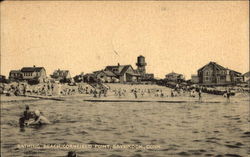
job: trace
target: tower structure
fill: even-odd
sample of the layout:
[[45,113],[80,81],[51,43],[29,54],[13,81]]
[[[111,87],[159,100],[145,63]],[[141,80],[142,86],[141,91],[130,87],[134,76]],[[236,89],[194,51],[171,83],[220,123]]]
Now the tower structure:
[[137,57],[137,61],[136,65],[137,67],[137,71],[142,75],[146,74],[146,68],[145,68],[147,64],[145,61],[145,57],[141,55]]

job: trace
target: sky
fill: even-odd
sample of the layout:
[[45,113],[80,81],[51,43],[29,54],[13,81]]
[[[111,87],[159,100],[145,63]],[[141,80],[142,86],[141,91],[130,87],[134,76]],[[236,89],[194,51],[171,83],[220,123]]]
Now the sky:
[[129,1],[120,2],[116,1],[42,1],[5,1],[1,3],[1,74],[8,76],[10,70],[15,70],[20,69],[25,66],[44,66],[48,75],[57,69],[70,70],[71,77],[82,72],[87,73],[98,70],[104,69],[106,65],[130,64],[136,69],[136,65],[137,56],[144,55],[147,63],[146,70],[149,73],[154,73],[156,77],[163,78],[167,74],[171,72],[182,73],[186,78],[190,78],[192,74],[197,74],[197,70],[212,60],[225,67],[244,73],[249,71],[249,1],[243,1],[139,1],[135,2]]

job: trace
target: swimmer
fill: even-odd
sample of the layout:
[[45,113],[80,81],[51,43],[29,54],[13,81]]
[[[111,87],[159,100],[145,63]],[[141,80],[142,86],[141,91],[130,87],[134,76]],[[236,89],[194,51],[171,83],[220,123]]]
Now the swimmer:
[[35,115],[34,120],[33,120],[29,122],[27,122],[27,125],[36,124],[52,124],[50,122],[45,116],[41,115],[41,112],[39,110],[35,110],[34,113]]
[[32,114],[29,109],[29,106],[27,104],[26,109],[23,114],[25,120],[30,120],[28,119],[32,118]]
[[28,121],[31,117],[32,119],[32,114],[29,109],[29,107],[27,104],[26,109],[23,114],[19,119],[19,125],[21,128],[25,126],[27,119]]

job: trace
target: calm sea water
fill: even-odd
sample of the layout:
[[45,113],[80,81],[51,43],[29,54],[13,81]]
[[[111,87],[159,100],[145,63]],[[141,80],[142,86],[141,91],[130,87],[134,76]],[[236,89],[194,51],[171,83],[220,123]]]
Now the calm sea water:
[[[99,103],[85,102],[80,98],[72,100],[68,99],[65,101],[55,101],[45,100],[26,103],[22,102],[1,103],[1,138],[2,156],[7,157],[21,156],[40,157],[47,157],[66,156],[69,150],[61,149],[44,149],[16,148],[21,144],[41,144],[39,145],[50,144],[62,145],[67,144],[86,145],[90,144],[123,145],[156,145],[161,147],[156,149],[76,149],[77,156],[106,156],[110,157],[123,156],[132,156],[136,157],[143,156],[222,156],[250,156],[249,101],[245,100],[241,100],[234,102],[228,104],[224,102],[220,103],[182,103],[178,104],[174,103],[125,103],[117,103],[97,102]],[[54,124],[35,128],[25,128],[25,130],[20,130],[18,123],[18,118],[23,111],[25,104],[29,104],[31,109],[40,109]]]

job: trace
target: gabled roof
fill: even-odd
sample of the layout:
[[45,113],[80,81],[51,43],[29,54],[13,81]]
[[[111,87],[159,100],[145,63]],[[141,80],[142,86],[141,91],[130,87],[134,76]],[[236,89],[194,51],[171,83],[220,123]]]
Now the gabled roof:
[[197,71],[202,71],[203,69],[209,65],[213,65],[214,66],[219,70],[229,70],[231,72],[235,73],[239,75],[241,75],[241,73],[230,69],[224,67],[220,65],[215,62],[210,62],[204,66]]
[[23,67],[21,70],[21,72],[39,72],[43,69],[45,68],[42,67]]
[[233,70],[228,69],[230,70],[230,71],[238,75],[243,75],[241,73]]
[[108,75],[106,76],[116,76],[113,72],[109,71],[102,71],[106,74]]
[[96,75],[97,75],[102,72],[103,73],[108,76],[115,77],[116,75],[111,71],[105,70],[107,71],[103,70],[98,71],[92,72]]
[[121,69],[120,75],[122,75],[131,67],[133,71],[134,71],[134,70],[131,65],[125,65],[122,70]]
[[[106,66],[105,70],[103,71],[110,71],[116,75],[117,76],[123,75],[129,68],[130,66],[133,70],[134,71],[133,67],[130,65],[118,65],[116,66]],[[117,69],[117,71],[113,71],[113,69]]]
[[219,70],[226,70],[226,68],[220,65],[215,62],[210,62],[204,66],[197,71],[201,71],[206,67],[210,65],[216,66],[215,67]]

